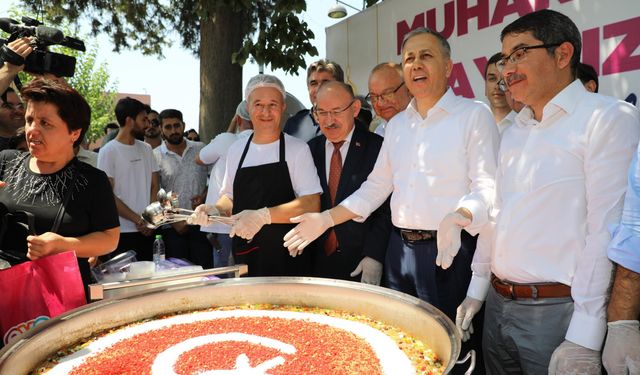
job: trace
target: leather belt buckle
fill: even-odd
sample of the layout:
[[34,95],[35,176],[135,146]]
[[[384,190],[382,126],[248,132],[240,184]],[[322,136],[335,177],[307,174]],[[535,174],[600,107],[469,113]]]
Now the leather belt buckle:
[[565,284],[557,283],[522,284],[513,283],[501,280],[492,274],[491,279],[491,284],[495,291],[502,296],[513,300],[524,299],[531,299],[536,300],[542,298],[562,298],[571,297],[571,287]]
[[436,238],[436,231],[430,230],[410,230],[402,229],[398,228],[401,238],[406,242],[414,242],[431,240]]

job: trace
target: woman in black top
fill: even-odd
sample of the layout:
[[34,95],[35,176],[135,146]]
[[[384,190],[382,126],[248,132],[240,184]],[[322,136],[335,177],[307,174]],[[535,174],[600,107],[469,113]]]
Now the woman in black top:
[[[106,175],[101,171],[76,159],[73,148],[81,143],[90,121],[90,107],[77,91],[63,83],[40,79],[36,79],[22,89],[22,98],[26,101],[25,134],[29,151],[21,153],[14,150],[7,150],[0,153],[0,201],[17,220],[22,212],[33,214],[35,235],[16,225],[10,226],[3,237],[2,248],[22,251],[32,260],[70,250],[76,253],[85,287],[91,282],[87,258],[107,254],[116,248],[119,236],[119,221],[112,190]],[[65,200],[67,201],[58,229],[53,231],[54,223]]]

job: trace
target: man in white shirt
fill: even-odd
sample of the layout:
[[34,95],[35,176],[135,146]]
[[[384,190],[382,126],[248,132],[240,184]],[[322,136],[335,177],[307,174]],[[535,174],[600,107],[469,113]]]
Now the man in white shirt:
[[[190,141],[183,136],[185,127],[182,113],[175,109],[165,109],[159,115],[160,127],[164,141],[154,149],[154,155],[160,168],[159,175],[159,185],[167,192],[177,193],[178,197],[178,207],[190,210],[203,203],[206,190],[207,170],[206,166],[195,163],[200,150],[205,146],[200,142]],[[197,226],[187,225],[186,221],[183,221],[164,226],[160,229],[166,248],[166,256],[186,259],[206,269],[213,268],[213,260],[211,246],[205,236]]]
[[[447,84],[452,68],[449,43],[439,33],[421,27],[406,35],[402,48],[404,81],[413,97],[407,109],[392,118],[385,131],[385,137],[373,171],[359,189],[333,208],[316,214],[305,214],[291,220],[300,224],[285,237],[285,244],[291,253],[301,252],[307,244],[315,239],[327,229],[352,219],[363,221],[391,195],[391,212],[394,227],[385,259],[385,280],[389,287],[418,297],[434,305],[453,319],[457,305],[463,300],[471,275],[470,266],[475,248],[475,233],[487,223],[494,183],[495,165],[499,137],[492,114],[485,104],[455,96]],[[451,262],[449,257],[443,259],[438,248],[454,248],[461,253]],[[436,240],[442,230],[447,236]]]
[[490,108],[493,114],[500,134],[502,134],[505,129],[513,123],[513,117],[508,115],[512,111],[506,100],[505,93],[500,86],[501,75],[496,66],[495,63],[501,59],[502,57],[501,53],[497,53],[490,57],[486,65],[484,74],[485,80],[485,95],[488,100]]
[[473,332],[470,319],[486,299],[483,343],[488,372],[492,374],[600,374],[600,350],[606,330],[606,303],[612,268],[606,250],[610,237],[607,227],[619,221],[626,184],[625,174],[638,140],[640,127],[638,111],[626,103],[607,97],[587,92],[575,74],[581,51],[581,34],[569,18],[553,10],[542,10],[525,15],[504,28],[501,34],[503,58],[497,64],[513,98],[528,105],[516,116],[516,122],[503,135],[496,174],[495,221],[481,235],[472,267],[474,274],[465,300],[458,309],[457,324],[465,336]]
[[389,62],[379,64],[373,68],[369,76],[368,85],[369,92],[366,97],[371,103],[377,115],[381,120],[374,132],[383,137],[385,129],[390,119],[398,113],[405,110],[411,99],[411,95],[407,87],[404,83],[402,66],[398,64]]
[[[212,165],[205,204],[210,206],[214,206],[220,197],[220,190],[222,186],[226,164],[226,158],[229,147],[239,139],[246,139],[251,135],[253,127],[247,107],[247,103],[244,99],[236,108],[236,112],[229,130],[218,135],[207,145],[200,151],[198,160],[205,165]],[[229,236],[230,226],[220,223],[214,223],[200,227],[201,231],[207,233],[207,237],[213,247],[213,262],[215,268],[228,266],[233,264],[233,260],[231,252],[232,248],[232,242]]]
[[138,260],[152,260],[153,231],[146,227],[146,222],[140,215],[146,207],[156,199],[158,188],[158,166],[150,146],[136,138],[142,138],[149,123],[146,110],[144,104],[135,99],[128,97],[118,101],[115,110],[120,129],[115,139],[102,147],[98,155],[98,168],[106,173],[113,188],[118,212],[120,217],[120,237],[117,249],[111,254],[112,256],[131,249],[136,251]]
[[[233,213],[232,218],[236,220],[230,231],[233,242],[234,259],[239,263],[247,263],[249,276],[308,276],[311,271],[310,254],[293,259],[282,245],[282,238],[293,226],[288,219],[306,212],[318,212],[320,205],[320,194],[322,190],[309,147],[301,140],[285,134],[280,130],[280,121],[285,109],[285,91],[282,82],[275,76],[261,74],[251,78],[247,84],[245,95],[254,130],[248,139],[240,139],[229,148],[221,195],[216,205],[217,210],[223,214]],[[207,224],[207,218],[202,215],[212,208],[202,204],[196,210],[193,222],[199,224]]]

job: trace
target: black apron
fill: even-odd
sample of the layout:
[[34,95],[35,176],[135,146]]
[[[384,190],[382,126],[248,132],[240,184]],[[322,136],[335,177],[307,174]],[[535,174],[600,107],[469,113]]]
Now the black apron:
[[[254,210],[266,207],[272,207],[292,201],[296,198],[285,158],[285,146],[284,133],[280,133],[279,162],[249,167],[242,167],[245,158],[253,138],[253,134],[249,137],[238,165],[233,185],[233,215],[248,209]],[[248,265],[248,276],[306,276],[310,274],[310,254],[306,252],[295,257],[290,256],[287,248],[283,246],[283,238],[286,233],[293,228],[295,224],[272,224],[263,226],[249,243],[238,236],[233,237],[233,251],[236,264],[243,263]]]

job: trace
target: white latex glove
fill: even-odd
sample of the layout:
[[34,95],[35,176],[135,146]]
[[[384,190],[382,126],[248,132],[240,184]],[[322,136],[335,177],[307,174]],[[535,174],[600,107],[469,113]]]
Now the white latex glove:
[[458,306],[456,314],[456,325],[462,337],[462,341],[466,342],[474,331],[472,323],[472,319],[478,312],[482,308],[483,301],[467,296],[459,306]]
[[600,375],[601,371],[600,352],[582,346],[569,341],[565,340],[553,352],[549,366],[549,375]]
[[260,230],[264,225],[271,224],[271,217],[268,208],[265,207],[257,210],[244,210],[239,213],[232,216],[232,218],[236,220],[230,231],[229,236],[232,237],[236,235],[247,240],[251,240]]
[[364,257],[359,263],[355,270],[349,276],[354,277],[362,273],[361,282],[366,284],[379,285],[382,277],[382,273],[383,267],[382,263],[372,258],[368,257]]
[[640,322],[637,320],[621,320],[608,323],[608,331],[602,358],[603,364],[609,375],[625,375],[629,374],[636,375],[640,374]]
[[457,212],[453,212],[446,215],[440,223],[437,234],[437,247],[438,249],[436,261],[436,265],[440,266],[444,269],[446,269],[451,265],[454,258],[457,254],[461,245],[461,230],[466,226],[470,224],[471,220]]
[[293,223],[298,223],[298,225],[288,232],[284,237],[284,246],[288,248],[289,252],[292,257],[302,253],[304,248],[320,236],[328,229],[334,226],[333,220],[328,210],[326,210],[320,213],[308,213],[289,219]]
[[209,215],[218,215],[218,211],[214,206],[210,206],[202,204],[197,207],[187,220],[187,224],[194,225],[206,226],[210,224]]

